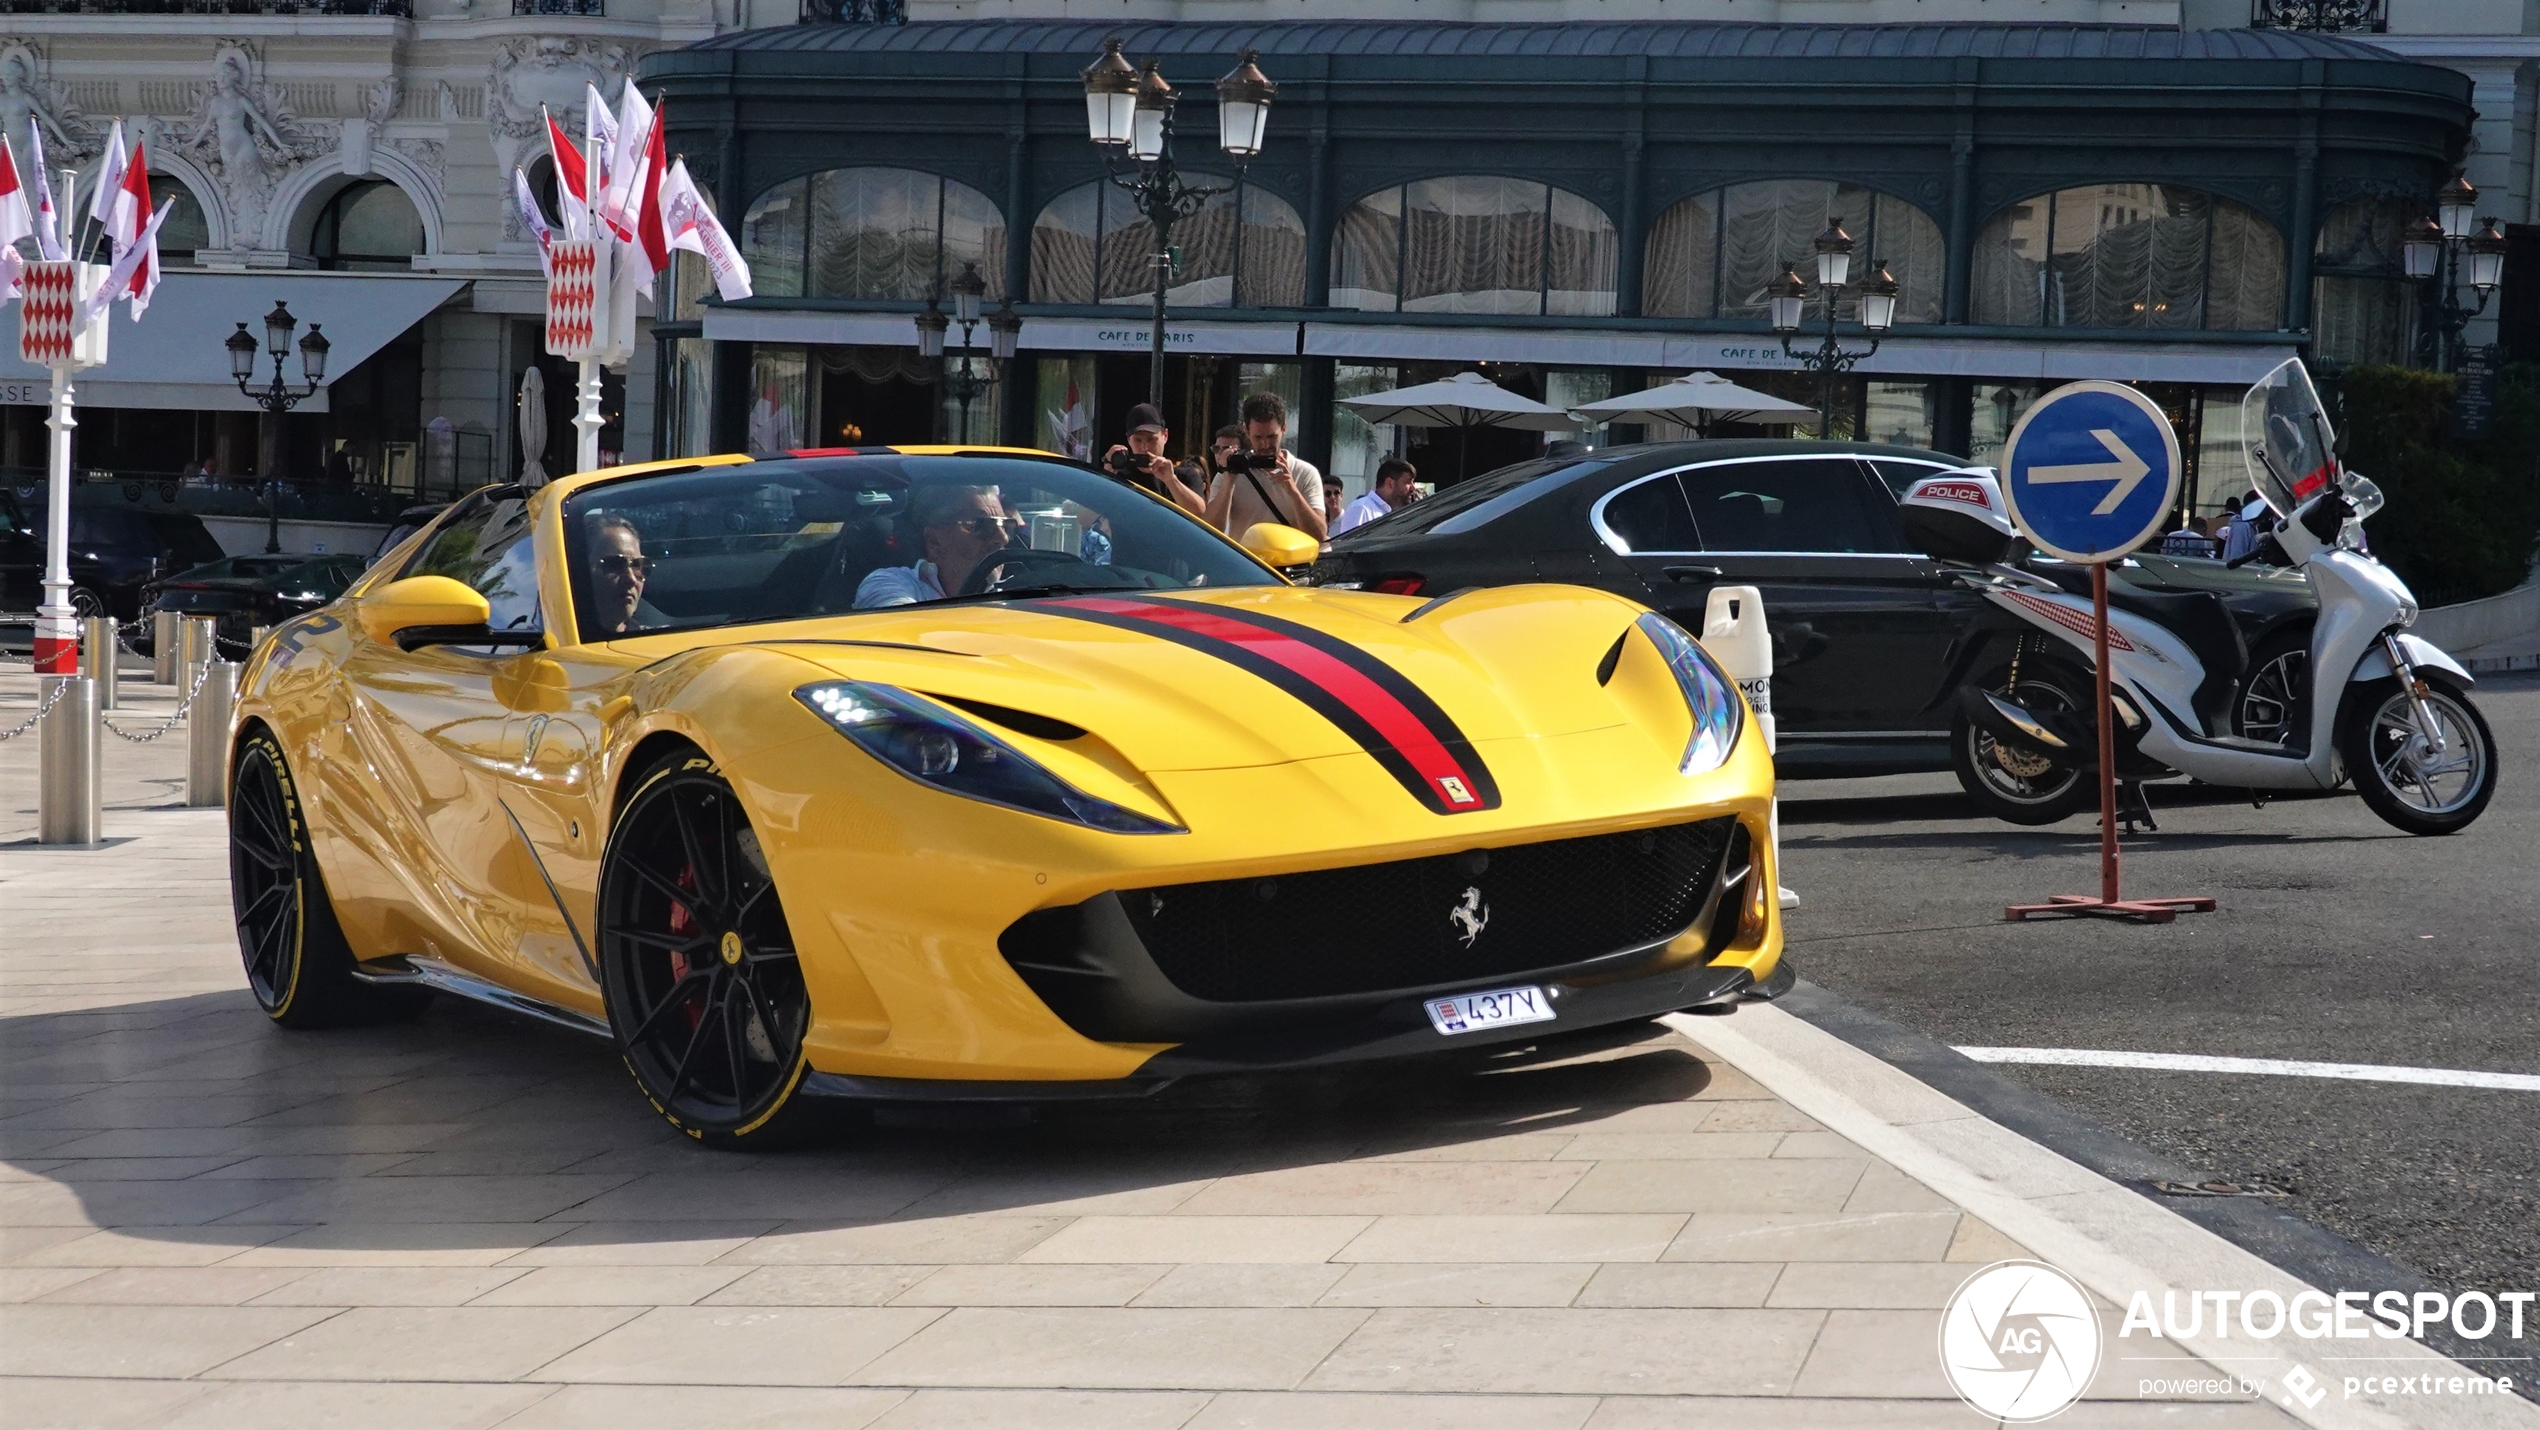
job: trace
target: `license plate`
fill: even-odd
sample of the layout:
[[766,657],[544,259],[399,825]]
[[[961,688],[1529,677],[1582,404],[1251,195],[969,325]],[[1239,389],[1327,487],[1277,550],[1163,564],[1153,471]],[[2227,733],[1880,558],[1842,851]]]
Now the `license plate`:
[[1450,1036],[1499,1027],[1553,1020],[1556,1016],[1543,989],[1530,985],[1429,1000],[1425,1005],[1430,1020],[1439,1033]]

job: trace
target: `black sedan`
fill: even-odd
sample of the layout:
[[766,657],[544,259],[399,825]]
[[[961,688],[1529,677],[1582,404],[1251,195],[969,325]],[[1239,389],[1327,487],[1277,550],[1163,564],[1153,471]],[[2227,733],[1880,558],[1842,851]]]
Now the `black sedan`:
[[148,608],[216,618],[216,631],[225,643],[243,647],[254,627],[274,625],[334,600],[367,568],[367,558],[357,555],[256,554],[227,557],[185,570],[144,590]]
[[[164,575],[221,558],[221,547],[196,515],[182,510],[143,510],[123,506],[74,504],[69,514],[69,573],[72,581],[71,604],[81,616],[110,614],[122,621],[149,607],[143,588]],[[41,493],[25,504],[0,493],[0,611],[32,612],[41,598],[40,582],[46,556]]]
[[[1917,478],[1965,463],[1933,450],[1822,441],[1726,440],[1622,446],[1512,466],[1470,480],[1343,535],[1311,569],[1315,583],[1435,596],[1470,587],[1545,581],[1593,586],[1631,596],[1698,632],[1714,585],[1752,585],[1762,592],[1774,649],[1773,706],[1781,738],[1777,763],[1785,778],[1829,777],[1951,769],[1956,688],[2006,672],[2020,631],[1905,541],[1896,495]],[[2253,648],[2286,630],[2307,627],[2312,603],[2303,584],[2234,573],[2223,596]],[[2182,561],[2121,571],[2120,577],[2157,590],[2202,584]]]

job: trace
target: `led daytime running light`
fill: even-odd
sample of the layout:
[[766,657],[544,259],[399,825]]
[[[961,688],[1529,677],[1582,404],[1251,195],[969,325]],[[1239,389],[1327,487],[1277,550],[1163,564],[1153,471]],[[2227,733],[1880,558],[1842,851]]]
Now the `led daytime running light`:
[[902,775],[943,792],[1107,832],[1127,834],[1183,833],[1182,828],[1077,790],[1002,739],[952,711],[903,689],[879,684],[838,681],[804,686],[793,692],[798,700],[832,727]]
[[1744,706],[1731,681],[1695,640],[1677,624],[1654,612],[1640,616],[1638,626],[1665,659],[1685,698],[1694,725],[1680,764],[1680,773],[1690,776],[1708,773],[1721,767],[1731,755],[1743,728]]

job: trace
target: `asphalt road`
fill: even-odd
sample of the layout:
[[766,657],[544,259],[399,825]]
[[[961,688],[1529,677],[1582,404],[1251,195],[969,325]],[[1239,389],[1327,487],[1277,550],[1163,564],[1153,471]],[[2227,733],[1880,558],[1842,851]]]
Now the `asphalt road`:
[[[2415,839],[2387,827],[2350,794],[2273,802],[2262,810],[2213,790],[2154,787],[2161,832],[2126,842],[2125,890],[2132,895],[2211,893],[2221,907],[2165,926],[2002,922],[2004,904],[2096,889],[2096,814],[2028,830],[1979,817],[1949,776],[1786,784],[1783,808],[1785,880],[1806,902],[1791,918],[1791,949],[1802,976],[1889,1020],[1952,1045],[2110,1049],[2540,1074],[2540,676],[2502,675],[2482,679],[2476,696],[2501,745],[2501,787],[2482,821],[2456,837]],[[2140,1145],[2223,1179],[2261,1179],[2291,1189],[2288,1209],[2452,1290],[2540,1290],[2540,1093],[2243,1075],[2008,1065],[1993,1068]]]

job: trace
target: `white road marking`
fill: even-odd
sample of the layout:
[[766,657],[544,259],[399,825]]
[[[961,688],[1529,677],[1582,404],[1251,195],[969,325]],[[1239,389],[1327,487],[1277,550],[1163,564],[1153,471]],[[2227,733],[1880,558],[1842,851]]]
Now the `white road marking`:
[[2120,1051],[2009,1047],[1958,1046],[1954,1050],[1977,1062],[2119,1068],[2300,1077],[2540,1092],[2540,1075],[2400,1066]]

